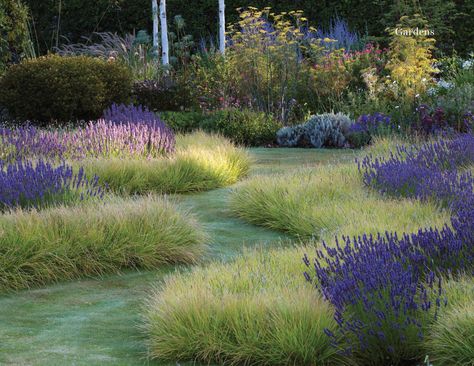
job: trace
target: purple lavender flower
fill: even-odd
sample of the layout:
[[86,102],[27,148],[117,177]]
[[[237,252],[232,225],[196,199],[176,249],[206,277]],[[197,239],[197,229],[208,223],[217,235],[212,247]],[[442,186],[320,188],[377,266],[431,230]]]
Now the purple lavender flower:
[[442,140],[415,148],[401,146],[386,159],[367,157],[358,164],[366,185],[385,194],[398,197],[403,196],[423,200],[433,199],[449,208],[452,212],[451,227],[421,229],[416,233],[399,235],[388,232],[376,236],[366,235],[352,238],[342,237],[343,245],[336,239],[335,249],[323,243],[324,250],[317,250],[316,258],[311,266],[305,254],[304,263],[315,272],[315,281],[306,271],[305,278],[317,285],[322,293],[335,306],[335,319],[348,344],[348,349],[362,351],[369,348],[372,353],[380,353],[381,360],[387,358],[398,361],[403,353],[403,345],[423,337],[422,320],[430,315],[436,317],[441,304],[447,302],[442,290],[442,275],[474,271],[474,179],[471,173],[458,170],[464,166],[474,163],[474,135],[465,134],[449,140]]
[[95,197],[102,198],[104,193],[103,189],[98,182],[98,177],[88,180],[85,175],[82,167],[75,175],[72,168],[64,163],[54,167],[51,163],[40,160],[35,163],[28,161],[18,161],[11,163],[6,163],[0,159],[0,210],[16,207],[42,207],[57,203],[63,203],[75,200]]
[[392,128],[392,125],[390,116],[384,114],[379,112],[373,114],[361,115],[354,124],[351,125],[349,131],[357,133],[358,132],[362,132],[372,134],[376,133],[382,129],[388,130]]
[[114,105],[104,113],[104,118],[90,123],[83,128],[62,131],[54,130],[40,130],[30,126],[26,126],[15,129],[0,129],[0,158],[10,161],[27,158],[38,158],[62,160],[66,158],[71,159],[81,159],[85,157],[127,157],[140,158],[156,157],[171,154],[175,148],[175,137],[173,132],[153,113],[144,108],[132,106]]

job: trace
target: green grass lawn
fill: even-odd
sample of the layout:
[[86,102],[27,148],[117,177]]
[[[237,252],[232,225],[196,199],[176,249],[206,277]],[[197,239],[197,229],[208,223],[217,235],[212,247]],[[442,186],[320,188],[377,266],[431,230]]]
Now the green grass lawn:
[[[141,307],[152,285],[156,285],[168,274],[174,272],[176,268],[169,266],[158,271],[144,272],[132,272],[95,279],[68,282],[42,288],[0,296],[0,365],[6,365],[147,365],[143,335],[139,328]],[[181,205],[191,209],[210,234],[210,249],[206,258],[227,260],[240,253],[243,246],[274,245],[286,237],[282,233],[254,226],[232,217],[228,211],[227,199],[230,189],[224,189],[177,197]],[[255,161],[250,175],[287,171],[302,166],[314,166],[342,160],[347,161],[356,157],[353,151],[345,150],[272,149],[249,149]],[[160,363],[149,362],[155,366]]]

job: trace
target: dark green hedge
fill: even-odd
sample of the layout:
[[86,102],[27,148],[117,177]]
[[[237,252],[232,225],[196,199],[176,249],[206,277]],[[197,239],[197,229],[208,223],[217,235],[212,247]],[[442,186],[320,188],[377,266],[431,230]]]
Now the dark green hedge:
[[67,122],[81,120],[91,120],[100,117],[103,111],[113,103],[125,103],[129,100],[132,81],[131,75],[127,68],[115,62],[109,62],[84,56],[70,57],[49,56],[27,61],[11,66],[0,80],[0,104],[7,108],[10,115],[20,121],[29,121],[42,125],[54,122]]
[[[393,1],[389,0],[345,0],[335,1],[295,0],[226,0],[227,17],[228,23],[237,20],[236,8],[250,5],[261,8],[271,6],[275,11],[304,10],[308,18],[316,25],[325,26],[330,18],[337,15],[346,19],[352,27],[360,32],[380,37],[385,35],[385,27],[395,25],[401,15],[410,15],[419,11],[428,18],[437,35],[441,47],[449,52],[454,45],[462,54],[474,48],[474,28],[471,23],[474,12],[474,1],[444,0]],[[142,29],[151,29],[151,0],[62,0],[62,7],[58,43],[63,42],[67,38],[75,42],[95,31],[115,31],[121,33]],[[217,0],[167,0],[168,16],[182,15],[187,23],[187,31],[198,39],[202,36],[217,35]],[[35,0],[26,0],[33,14],[40,45],[44,51],[56,45],[58,17],[58,0],[39,1]]]

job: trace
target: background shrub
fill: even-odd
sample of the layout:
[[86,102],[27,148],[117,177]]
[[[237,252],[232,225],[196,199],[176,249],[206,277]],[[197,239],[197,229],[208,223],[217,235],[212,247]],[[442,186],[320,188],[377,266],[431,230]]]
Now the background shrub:
[[174,133],[189,133],[195,131],[199,129],[205,117],[201,112],[180,112],[167,111],[161,112],[159,114],[161,118],[166,124],[168,126],[173,129]]
[[32,46],[29,35],[28,22],[28,9],[21,1],[15,0],[2,0],[0,3],[0,76],[7,65],[13,62],[17,62],[23,58],[23,57],[32,56]]
[[274,143],[276,133],[281,126],[276,120],[262,112],[256,112],[246,109],[241,110],[237,109],[225,109],[227,110],[218,111],[211,114],[203,121],[202,128],[206,131],[219,133],[230,139],[235,143],[250,146],[260,146]]
[[348,116],[341,113],[328,113],[312,116],[306,123],[292,127],[284,127],[277,132],[277,141],[280,146],[291,147],[302,147],[311,146],[316,148],[327,147],[332,147],[341,148],[346,146],[346,137],[349,133],[349,129],[353,122]]
[[46,56],[10,67],[0,81],[0,104],[4,105],[12,116],[22,120],[29,120],[44,124],[53,121],[64,122],[80,120],[91,120],[100,117],[104,109],[110,106],[113,102],[118,103],[127,102],[131,88],[131,78],[129,70],[120,64],[82,56],[72,57]]

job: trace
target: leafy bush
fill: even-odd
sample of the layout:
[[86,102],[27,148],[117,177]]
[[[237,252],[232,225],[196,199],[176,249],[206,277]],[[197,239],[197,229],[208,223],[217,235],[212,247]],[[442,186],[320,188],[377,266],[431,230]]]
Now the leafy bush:
[[350,126],[347,138],[351,146],[358,148],[369,144],[374,136],[378,136],[390,133],[392,130],[392,124],[390,116],[379,113],[373,113],[375,114],[361,115],[357,120],[357,121]]
[[426,19],[417,14],[412,17],[405,16],[401,17],[396,29],[391,29],[391,38],[387,68],[390,72],[393,81],[397,83],[399,90],[395,97],[401,98],[401,101],[411,101],[418,95],[426,91],[433,74],[437,70],[432,67],[434,62],[433,53],[435,40],[426,36],[406,36],[397,31],[397,29],[409,29],[417,27],[423,30],[428,27]]
[[[306,27],[302,11],[293,11],[283,14],[275,14],[268,8],[261,10],[251,7],[247,10],[240,9],[240,20],[229,28],[229,40],[225,58],[208,53],[196,58],[192,68],[194,85],[193,95],[202,108],[209,110],[232,107],[239,108],[249,108],[272,115],[278,120],[287,122],[302,114],[308,91],[308,86],[318,82],[319,78],[311,76],[312,65],[317,63],[327,53],[322,41],[315,33],[314,29]],[[337,91],[344,89],[338,78],[341,73],[335,66],[323,83],[331,87],[319,88],[330,92],[332,86]],[[311,108],[318,108],[312,103]],[[336,79],[335,83],[330,81]]]
[[346,137],[349,131],[349,128],[353,122],[348,116],[341,113],[335,114],[330,113],[312,116],[306,123],[292,127],[284,127],[277,132],[277,141],[280,146],[293,147],[299,146],[303,147],[308,145],[316,148],[327,147],[332,147],[341,148],[346,146]]
[[29,56],[33,56],[34,52],[30,41],[28,25],[28,9],[21,1],[15,0],[3,0],[0,4],[0,75],[2,74],[6,66],[13,62],[18,62],[25,57]]
[[128,100],[131,88],[131,76],[127,68],[117,63],[82,56],[74,57],[47,56],[27,61],[9,68],[4,76],[0,81],[0,104],[4,105],[13,117],[23,120],[37,121],[43,123],[54,121],[64,122],[80,120],[91,120],[100,117],[102,111],[113,103],[122,103]]
[[165,199],[151,196],[136,200],[124,200],[115,198],[100,205],[86,204],[75,207],[59,207],[38,211],[34,210],[26,212],[21,210],[14,211],[0,216],[0,291],[21,289],[57,281],[79,278],[85,276],[95,276],[132,268],[142,268],[151,269],[167,263],[194,263],[199,259],[205,248],[206,235],[189,213],[178,211],[175,206]]
[[468,131],[474,121],[473,120],[469,121],[465,119],[471,114],[474,113],[474,84],[465,83],[461,85],[457,85],[450,89],[443,95],[437,96],[435,103],[437,109],[443,111],[444,124],[455,130],[460,132],[464,132]]
[[246,109],[241,110],[237,109],[227,109],[215,112],[206,117],[202,123],[201,127],[206,131],[219,133],[230,139],[236,143],[249,146],[262,146],[268,144],[273,144],[275,138],[275,134],[281,126],[276,120],[262,112],[256,112]]
[[160,117],[164,120],[169,127],[172,128],[175,133],[189,133],[194,131],[199,130],[205,117],[201,112],[175,112],[170,111],[166,112],[159,112]]
[[98,183],[98,176],[89,181],[85,176],[83,168],[79,169],[77,174],[74,174],[72,168],[64,163],[56,167],[47,162],[40,160],[34,163],[29,161],[17,161],[10,164],[6,164],[0,159],[0,211],[15,207],[38,208],[59,203],[68,203],[72,201],[77,201],[92,197],[103,197],[103,190]]

